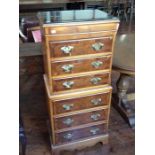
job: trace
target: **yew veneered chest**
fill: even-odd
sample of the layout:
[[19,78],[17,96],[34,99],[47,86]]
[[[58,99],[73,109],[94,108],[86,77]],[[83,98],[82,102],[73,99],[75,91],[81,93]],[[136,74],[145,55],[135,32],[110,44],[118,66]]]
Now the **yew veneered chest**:
[[117,18],[110,16],[105,12],[98,10],[93,10],[79,10],[61,11],[43,12],[38,14],[42,28],[43,40],[43,49],[45,73],[44,76],[45,87],[47,96],[47,103],[49,115],[49,132],[51,139],[51,146],[53,154],[59,154],[61,150],[81,148],[94,145],[98,142],[102,142],[104,144],[108,142],[108,127],[112,89],[111,86],[111,73],[113,50],[117,31],[119,25],[119,21]]

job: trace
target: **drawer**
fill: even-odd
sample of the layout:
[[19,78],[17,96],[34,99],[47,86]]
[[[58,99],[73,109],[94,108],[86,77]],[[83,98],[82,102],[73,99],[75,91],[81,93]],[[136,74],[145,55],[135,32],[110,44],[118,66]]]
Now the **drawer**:
[[92,24],[80,25],[72,25],[70,24],[63,26],[64,25],[60,26],[53,26],[47,27],[44,29],[45,33],[45,35],[54,35],[67,34],[82,33],[86,33],[95,32],[102,31],[117,30],[118,26],[118,23],[107,23],[103,24],[103,23],[98,24],[94,24],[90,23]]
[[95,122],[100,121],[106,121],[108,118],[108,109],[104,109],[100,110],[91,112],[83,113],[67,116],[58,118],[54,118],[54,120],[55,130],[59,130],[61,129],[73,127],[86,124]]
[[52,81],[53,85],[53,92],[63,91],[68,90],[78,89],[88,87],[90,87],[102,85],[110,84],[110,74],[108,73],[99,73],[101,74],[89,75],[82,76],[67,78],[55,80],[57,79],[53,79]]
[[110,52],[112,51],[112,47],[113,37],[111,36],[108,36],[100,38],[95,39],[95,38],[90,39],[72,40],[66,41],[54,42],[50,42],[50,53],[51,57],[64,57],[80,55],[93,54],[108,52]]
[[101,70],[109,69],[111,64],[111,56],[103,56],[99,58],[94,58],[88,57],[84,59],[83,58],[81,59],[70,60],[64,61],[56,61],[51,63],[51,68],[52,68],[51,72],[52,76],[63,75],[67,75],[68,73],[68,75],[72,73],[79,73],[92,71]]
[[103,134],[106,134],[107,132],[107,124],[99,124],[101,125],[96,125],[89,127],[85,127],[87,128],[73,130],[60,133],[56,133],[55,136],[56,144],[60,144],[74,141],[81,139],[83,139],[96,136]]
[[113,38],[116,34],[116,31],[99,31],[97,32],[82,33],[78,33],[74,34],[76,33],[67,34],[63,35],[65,34],[53,35],[46,35],[45,38],[46,42],[49,44],[50,41],[55,42],[53,41],[57,42],[55,41],[59,42],[58,41],[75,40],[87,39],[94,38],[100,38],[109,36],[113,36]]
[[94,93],[88,96],[80,97],[73,98],[64,100],[56,101],[52,101],[53,103],[53,108],[51,109],[54,109],[54,115],[65,113],[72,112],[80,110],[84,110],[86,109],[98,107],[105,106],[109,105],[110,99],[111,91],[107,91],[109,92],[94,94]]

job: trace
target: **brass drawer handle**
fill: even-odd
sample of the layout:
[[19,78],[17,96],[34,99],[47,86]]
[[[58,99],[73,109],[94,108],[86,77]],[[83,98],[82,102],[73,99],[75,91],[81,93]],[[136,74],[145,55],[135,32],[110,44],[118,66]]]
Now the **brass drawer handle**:
[[69,118],[66,119],[62,122],[66,125],[70,125],[75,121],[73,119]]
[[95,61],[90,64],[95,68],[98,68],[104,63],[100,61]]
[[92,114],[90,117],[91,119],[95,121],[100,120],[98,119],[102,116],[99,114]]
[[70,64],[66,65],[64,65],[60,68],[62,68],[64,72],[71,72],[71,71],[74,67],[74,65]]
[[100,98],[96,98],[98,99],[92,99],[91,102],[92,104],[96,106],[96,105],[100,105],[102,103],[102,99]]
[[101,78],[97,77],[92,78],[90,81],[93,82],[91,83],[95,85],[99,84],[99,83],[101,80]]
[[73,136],[73,134],[72,133],[68,133],[63,136],[65,138],[63,139],[71,140]]
[[65,81],[63,84],[64,87],[68,89],[69,89],[74,85],[74,81]]
[[71,110],[71,108],[75,105],[72,104],[68,105],[64,104],[63,107],[63,109],[67,111],[70,110]]
[[101,50],[104,46],[104,44],[100,42],[98,43],[92,44],[92,49],[96,51],[97,51]]
[[100,129],[98,128],[93,128],[95,129],[91,129],[90,132],[91,133],[94,135],[96,135],[98,131],[99,133]]
[[61,51],[65,54],[71,54],[71,53],[74,48],[73,46],[63,46],[65,47],[61,47]]

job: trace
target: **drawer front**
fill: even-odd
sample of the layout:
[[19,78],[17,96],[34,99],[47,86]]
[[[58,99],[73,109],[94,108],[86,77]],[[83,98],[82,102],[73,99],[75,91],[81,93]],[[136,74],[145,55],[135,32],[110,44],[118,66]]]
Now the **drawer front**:
[[107,124],[103,124],[99,125],[96,125],[94,126],[81,129],[73,130],[60,133],[57,133],[55,134],[56,144],[60,144],[69,142],[74,141],[81,139],[95,136],[103,134],[106,134],[107,132]]
[[51,64],[52,72],[51,74],[55,76],[60,75],[65,75],[69,74],[68,75],[72,73],[79,73],[92,71],[108,69],[110,68],[111,60],[111,56],[104,56],[106,57],[96,58],[84,59],[63,61],[64,62],[52,62]]
[[53,83],[53,92],[69,90],[78,89],[87,87],[91,87],[96,86],[108,84],[110,83],[110,74],[108,73],[103,73],[105,74],[101,73],[103,74],[89,75],[80,77],[68,78],[58,80],[54,80],[52,81]]
[[81,110],[92,108],[103,106],[109,105],[111,92],[112,91],[104,93],[96,94],[97,95],[92,94],[91,96],[87,96],[78,98],[69,99],[58,101],[53,101],[54,113],[54,115],[64,113],[72,112],[76,111]]
[[55,35],[49,35],[45,36],[47,42],[48,44],[51,40],[53,42],[56,41],[54,42],[59,41],[74,40],[88,39],[93,38],[99,38],[103,37],[112,36],[114,37],[116,35],[116,31],[100,31],[96,32],[82,33],[75,33],[77,34],[72,33],[64,35],[65,34]]
[[91,112],[78,114],[69,116],[62,117],[60,118],[56,118],[54,119],[55,129],[56,130],[67,128],[73,127],[81,125],[95,122],[99,121],[103,121],[108,119],[108,109],[104,109],[104,110],[95,111]]
[[46,27],[45,30],[45,35],[57,35],[64,34],[85,33],[95,32],[102,31],[112,30],[116,30],[118,26],[118,23],[108,23],[104,24],[98,24],[82,25],[70,25],[60,26],[56,26]]
[[66,41],[56,42],[50,42],[50,51],[51,57],[62,57],[73,56],[80,55],[91,54],[95,54],[105,52],[111,52],[112,48],[113,37],[111,36],[106,36],[108,37],[104,37],[95,39],[91,39],[75,40]]

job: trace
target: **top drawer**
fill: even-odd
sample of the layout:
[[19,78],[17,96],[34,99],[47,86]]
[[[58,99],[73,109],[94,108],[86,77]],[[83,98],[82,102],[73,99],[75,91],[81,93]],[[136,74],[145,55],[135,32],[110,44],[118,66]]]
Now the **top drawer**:
[[57,26],[45,27],[44,29],[45,35],[49,35],[64,34],[79,33],[84,33],[95,32],[102,31],[117,30],[118,26],[118,23],[102,23],[100,24],[93,24],[77,25],[66,25],[68,24],[61,26]]
[[113,37],[111,36],[104,36],[106,37],[96,38],[87,39],[75,40],[62,41],[56,42],[50,42],[50,53],[51,57],[61,57],[74,56],[78,55],[93,54],[108,52],[111,52],[112,48]]

